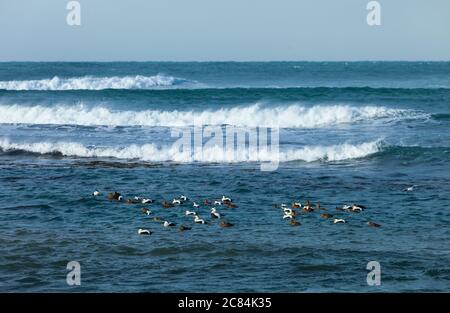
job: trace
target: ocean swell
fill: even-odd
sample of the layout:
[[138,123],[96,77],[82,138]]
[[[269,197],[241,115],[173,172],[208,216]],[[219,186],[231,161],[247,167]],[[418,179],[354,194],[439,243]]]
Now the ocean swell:
[[60,105],[51,107],[39,105],[28,106],[20,105],[0,105],[0,123],[25,124],[46,124],[94,126],[98,125],[113,126],[159,126],[178,127],[196,125],[230,125],[246,127],[312,128],[327,127],[341,124],[384,119],[416,118],[422,116],[418,113],[410,110],[394,109],[377,106],[324,105],[307,106],[296,104],[281,106],[263,106],[258,104],[217,109],[208,109],[201,111],[183,111],[175,110],[171,111],[157,110],[127,111],[113,110],[104,106],[87,106],[81,105],[65,106]]

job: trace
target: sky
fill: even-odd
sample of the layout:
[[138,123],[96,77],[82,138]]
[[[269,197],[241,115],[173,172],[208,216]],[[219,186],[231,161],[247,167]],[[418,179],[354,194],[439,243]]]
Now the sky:
[[369,26],[366,21],[368,0],[108,0],[79,0],[81,7],[81,26],[69,26],[66,21],[68,0],[0,0],[0,61],[349,61],[372,60],[450,60],[450,0],[378,0],[381,6],[381,26]]

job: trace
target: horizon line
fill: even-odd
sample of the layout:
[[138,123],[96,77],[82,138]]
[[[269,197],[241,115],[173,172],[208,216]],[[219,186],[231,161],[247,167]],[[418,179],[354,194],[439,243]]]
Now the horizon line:
[[450,62],[450,59],[445,60],[445,59],[440,60],[436,59],[430,60],[425,59],[407,60],[398,59],[396,60],[380,60],[362,59],[360,60],[0,60],[0,63],[277,63],[301,62],[304,63],[342,63],[381,62],[431,62]]

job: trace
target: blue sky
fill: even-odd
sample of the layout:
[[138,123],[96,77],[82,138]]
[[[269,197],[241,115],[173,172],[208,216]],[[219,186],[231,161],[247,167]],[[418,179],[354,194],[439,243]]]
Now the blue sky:
[[450,60],[450,0],[379,0],[382,10],[382,25],[369,27],[366,22],[368,0],[154,0],[80,0],[82,25],[70,27],[66,23],[66,0],[0,0],[0,61],[160,61],[221,61],[226,60],[245,61],[294,60],[322,61],[351,60]]

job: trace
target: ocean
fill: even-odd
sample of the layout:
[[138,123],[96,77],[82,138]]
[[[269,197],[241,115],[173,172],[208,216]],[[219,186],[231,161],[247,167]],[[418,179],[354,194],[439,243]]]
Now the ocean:
[[[0,63],[0,292],[408,292],[450,292],[450,62],[114,62],[110,63]],[[277,128],[278,148],[262,154],[250,149],[229,159],[223,159],[223,147],[206,144],[200,157],[173,148],[174,132],[193,127],[194,121],[203,130]],[[285,220],[279,205],[309,201],[328,209],[306,213],[300,210],[296,219],[302,226],[293,227]],[[223,195],[231,197],[238,208],[216,205],[217,209],[233,227],[223,228],[210,215],[210,205],[204,205],[203,200],[219,200]],[[155,200],[152,204],[133,204],[107,200],[107,193],[119,191],[124,198],[145,197]],[[367,283],[369,261],[380,263],[380,286]],[[80,263],[80,285],[68,285],[69,261]],[[201,226],[185,215],[185,210],[193,210],[192,201],[203,204],[195,211],[209,223]],[[163,200],[171,201],[182,194],[190,197],[183,205],[167,209],[160,206]],[[364,205],[366,209],[359,213],[339,211],[334,208],[353,203]],[[337,224],[320,216],[324,211],[347,222]],[[261,171],[261,163],[277,160],[277,169]],[[152,218],[156,216],[174,223],[176,227],[164,227]],[[138,228],[152,230],[151,236],[138,235]],[[191,230],[179,232],[178,225],[189,226]],[[140,211],[143,206],[153,212],[148,216]],[[367,221],[378,223],[382,227],[368,227]],[[96,189],[101,196],[91,196]]]

